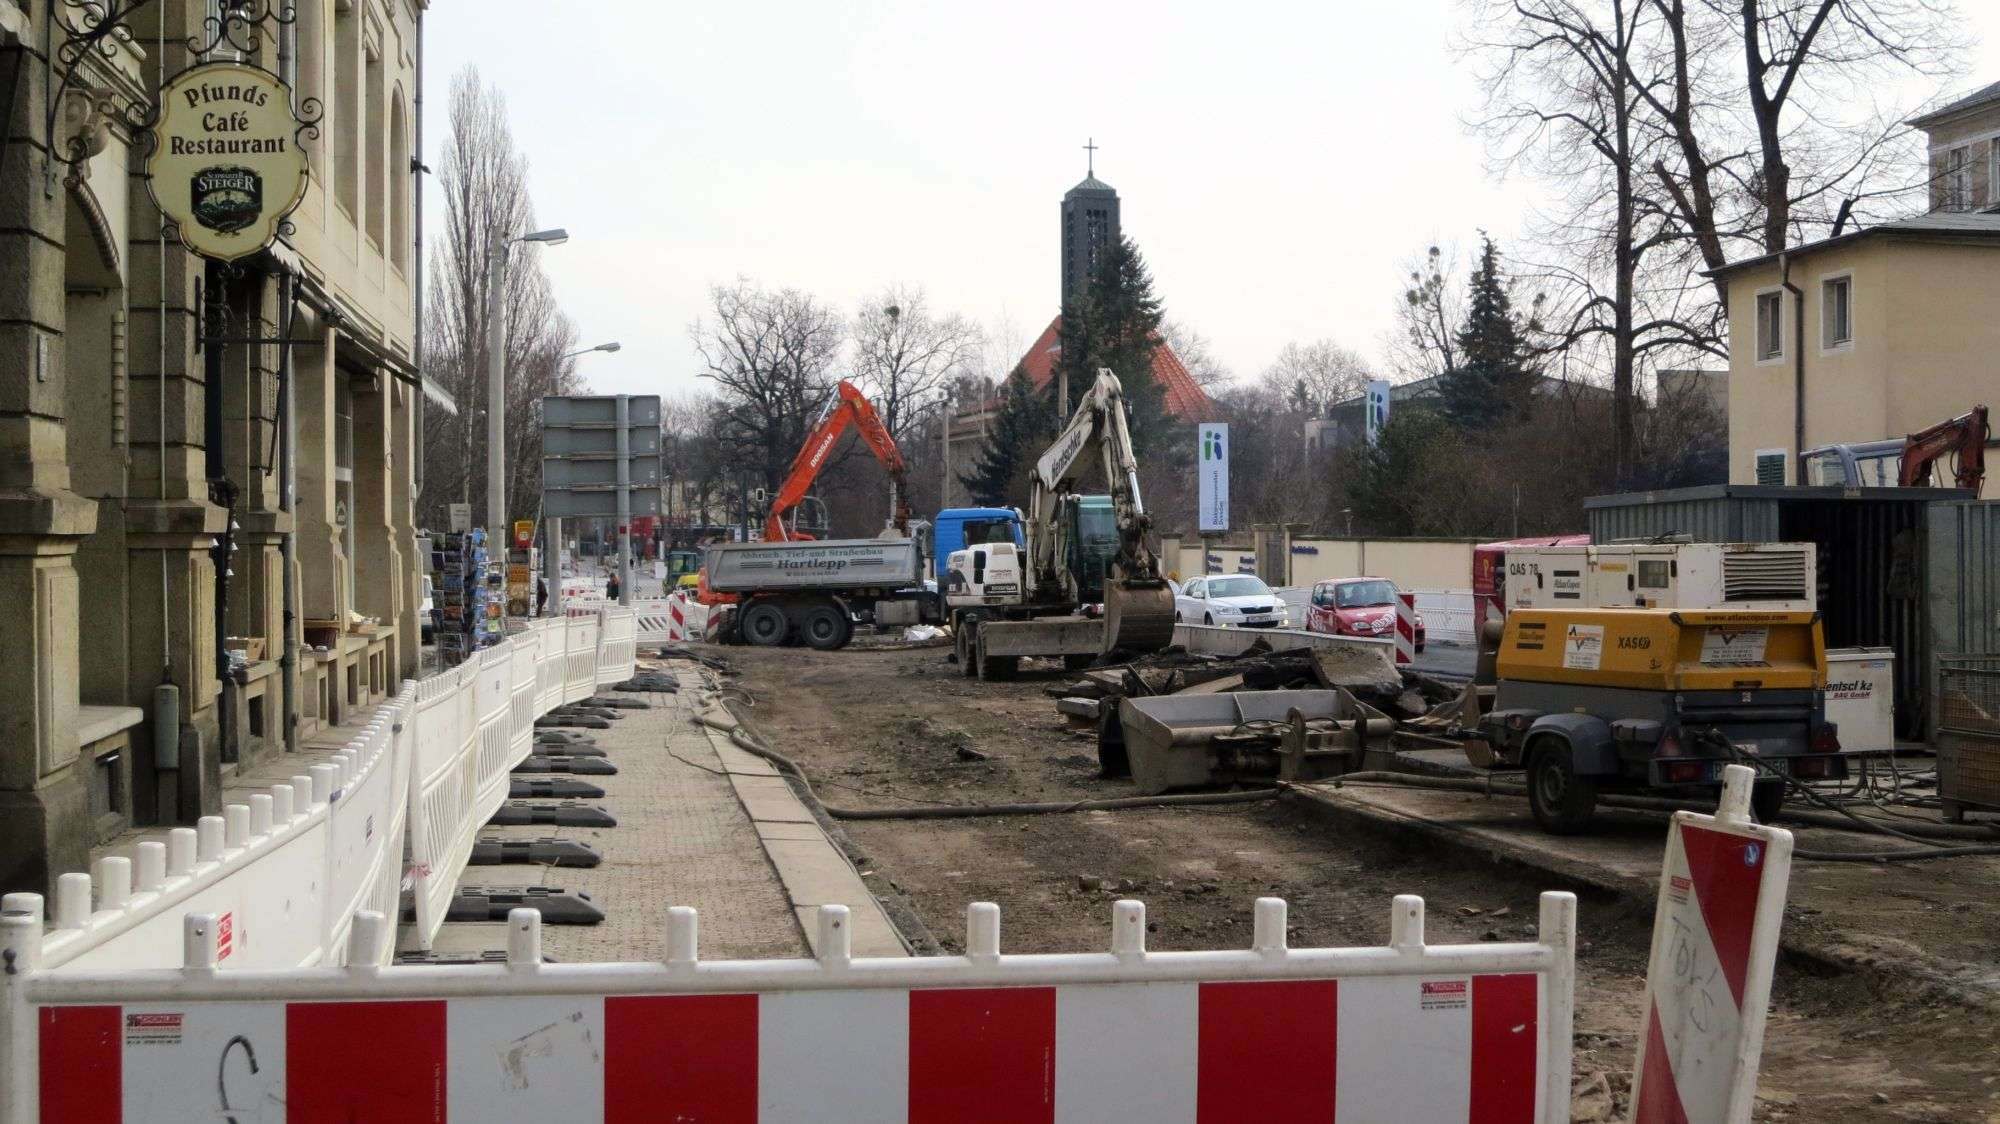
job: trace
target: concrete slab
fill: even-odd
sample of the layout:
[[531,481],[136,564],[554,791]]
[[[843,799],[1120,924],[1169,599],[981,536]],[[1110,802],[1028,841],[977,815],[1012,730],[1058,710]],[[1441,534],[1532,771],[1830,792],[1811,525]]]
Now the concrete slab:
[[868,892],[847,860],[829,841],[823,838],[807,840],[776,840],[765,837],[763,845],[779,874],[794,905],[840,904],[855,907],[867,900]]
[[724,769],[732,774],[751,776],[779,777],[780,773],[773,764],[724,740],[718,740],[715,745],[715,751]]
[[[900,957],[909,955],[889,920],[878,910],[850,910],[850,955],[855,958]],[[814,953],[818,954],[817,906],[799,906],[796,911],[798,922],[805,932]]]

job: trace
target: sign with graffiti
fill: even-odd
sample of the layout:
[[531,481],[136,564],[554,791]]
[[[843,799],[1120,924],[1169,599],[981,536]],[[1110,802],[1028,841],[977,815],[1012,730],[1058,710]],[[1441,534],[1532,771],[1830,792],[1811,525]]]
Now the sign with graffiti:
[[154,147],[146,166],[153,201],[179,229],[180,240],[195,253],[226,262],[262,252],[277,237],[282,223],[303,198],[310,176],[310,164],[297,139],[302,127],[312,127],[295,116],[290,88],[268,71],[238,62],[201,63],[181,73],[161,91],[159,116],[153,128]]

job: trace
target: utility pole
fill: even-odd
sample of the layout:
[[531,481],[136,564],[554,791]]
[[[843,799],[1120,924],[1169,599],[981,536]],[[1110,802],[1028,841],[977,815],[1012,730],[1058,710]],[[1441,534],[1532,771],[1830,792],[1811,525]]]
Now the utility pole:
[[508,538],[506,523],[505,434],[505,364],[506,332],[504,299],[509,241],[505,233],[495,230],[488,249],[487,338],[487,516],[488,551],[505,551]]

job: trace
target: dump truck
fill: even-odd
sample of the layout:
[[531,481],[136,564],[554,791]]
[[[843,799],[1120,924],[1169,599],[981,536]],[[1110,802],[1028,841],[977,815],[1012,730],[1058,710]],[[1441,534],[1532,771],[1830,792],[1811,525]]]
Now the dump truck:
[[[1147,541],[1152,527],[1141,498],[1121,382],[1111,370],[1102,368],[1066,426],[1030,472],[1030,502],[1023,544],[1004,536],[949,553],[944,594],[954,628],[955,656],[965,674],[995,679],[1011,675],[1022,657],[1058,657],[1075,666],[1115,651],[1154,652],[1170,642],[1174,623],[1172,592]],[[1095,521],[1075,488],[1078,464],[1093,445],[1098,449],[1109,486],[1110,526],[1100,546],[1088,542]],[[1094,573],[1076,560],[1096,549],[1109,550],[1099,569],[1103,616],[1099,620],[1081,615]]]
[[703,572],[708,590],[737,598],[728,639],[740,639],[754,645],[779,646],[795,637],[816,650],[839,650],[851,640],[856,618],[872,621],[890,617],[936,620],[932,600],[922,587],[925,555],[920,538],[898,537],[887,531],[882,538],[715,544],[705,551]]
[[1759,769],[1751,806],[1765,823],[1776,816],[1786,796],[1787,780],[1837,780],[1847,775],[1835,725],[1825,719],[1826,655],[1821,622],[1816,612],[1689,611],[1636,609],[1515,609],[1509,613],[1499,647],[1494,706],[1478,719],[1477,737],[1466,744],[1474,765],[1526,769],[1530,809],[1545,831],[1571,835],[1589,826],[1600,791],[1707,797],[1718,794],[1725,765],[1744,762]]

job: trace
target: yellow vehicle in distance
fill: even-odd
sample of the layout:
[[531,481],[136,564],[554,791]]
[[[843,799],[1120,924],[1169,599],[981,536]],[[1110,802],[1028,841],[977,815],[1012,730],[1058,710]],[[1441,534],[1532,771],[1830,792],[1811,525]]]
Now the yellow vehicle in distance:
[[1835,726],[1824,718],[1827,657],[1818,613],[1634,609],[1517,609],[1508,615],[1498,655],[1494,708],[1480,719],[1479,729],[1501,767],[1525,767],[1531,809],[1541,827],[1559,835],[1581,831],[1590,823],[1599,792],[1620,791],[1702,798],[1719,792],[1723,767],[1734,762],[1752,763],[1760,772],[1751,803],[1760,820],[1775,818],[1785,799],[1787,780],[1839,779],[1846,775]]

